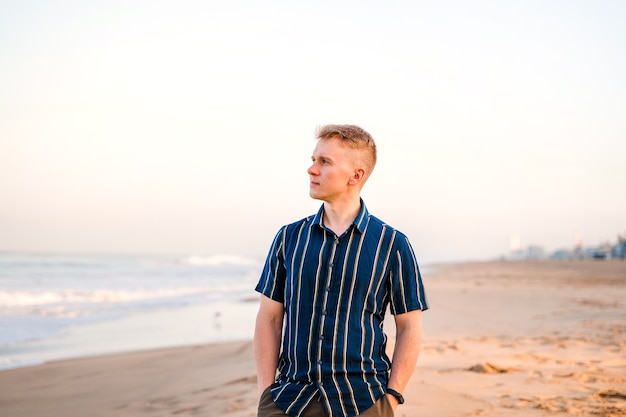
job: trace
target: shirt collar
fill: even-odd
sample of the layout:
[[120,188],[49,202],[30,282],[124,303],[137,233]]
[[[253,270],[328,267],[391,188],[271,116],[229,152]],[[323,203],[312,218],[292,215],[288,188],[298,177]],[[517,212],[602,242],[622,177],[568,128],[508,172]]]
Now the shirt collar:
[[[361,206],[359,212],[354,220],[352,224],[355,226],[360,233],[364,232],[368,222],[369,218],[369,213],[365,204],[362,198],[360,200]],[[324,206],[323,204],[313,218],[313,224],[320,225],[318,226],[323,227],[322,221],[323,217],[324,210]]]

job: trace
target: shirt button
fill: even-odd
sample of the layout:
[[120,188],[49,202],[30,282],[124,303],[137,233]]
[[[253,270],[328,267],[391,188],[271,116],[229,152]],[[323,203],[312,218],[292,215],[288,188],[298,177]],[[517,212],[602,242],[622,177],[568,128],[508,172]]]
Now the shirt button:
[[318,365],[322,365],[322,361],[320,360],[316,363],[318,363]]
[[324,340],[324,336],[322,335],[320,335],[319,338],[319,340]]
[[323,310],[322,313],[322,315],[325,315],[323,316],[327,315],[327,311],[325,310]]
[[329,292],[331,288],[330,287],[326,287],[325,290],[327,292]]

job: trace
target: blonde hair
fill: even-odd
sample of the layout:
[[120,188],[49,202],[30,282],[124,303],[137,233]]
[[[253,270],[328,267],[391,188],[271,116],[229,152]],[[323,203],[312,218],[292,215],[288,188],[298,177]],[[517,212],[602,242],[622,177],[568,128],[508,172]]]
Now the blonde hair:
[[336,125],[332,124],[318,127],[316,133],[317,139],[322,140],[332,138],[338,138],[351,148],[362,151],[362,162],[364,163],[366,172],[366,178],[369,177],[375,166],[377,158],[377,154],[376,145],[373,138],[368,132],[356,125]]

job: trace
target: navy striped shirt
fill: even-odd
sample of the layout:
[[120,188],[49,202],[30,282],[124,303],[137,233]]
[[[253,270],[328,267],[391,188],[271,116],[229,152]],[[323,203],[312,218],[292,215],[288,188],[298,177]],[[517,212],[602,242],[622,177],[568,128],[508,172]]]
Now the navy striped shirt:
[[383,319],[388,306],[392,314],[400,314],[414,310],[426,310],[428,306],[417,263],[411,246],[406,236],[369,213],[361,200],[361,210],[351,226],[340,237],[322,225],[323,207],[316,214],[281,228],[274,239],[256,290],[273,300],[283,303],[285,310],[285,320],[277,381],[270,387],[276,405],[291,416],[300,416],[309,403],[320,397],[330,417],[351,417],[361,413],[373,405],[385,393],[391,362],[385,352],[387,339],[383,329]]

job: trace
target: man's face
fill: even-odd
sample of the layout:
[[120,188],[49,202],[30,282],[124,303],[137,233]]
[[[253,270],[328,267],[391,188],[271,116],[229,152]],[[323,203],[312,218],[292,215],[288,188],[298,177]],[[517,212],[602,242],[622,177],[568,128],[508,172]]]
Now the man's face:
[[307,171],[310,177],[310,197],[327,202],[332,202],[347,195],[349,188],[349,183],[353,176],[355,171],[355,159],[354,150],[342,143],[341,139],[335,138],[319,139],[312,155],[312,164]]

